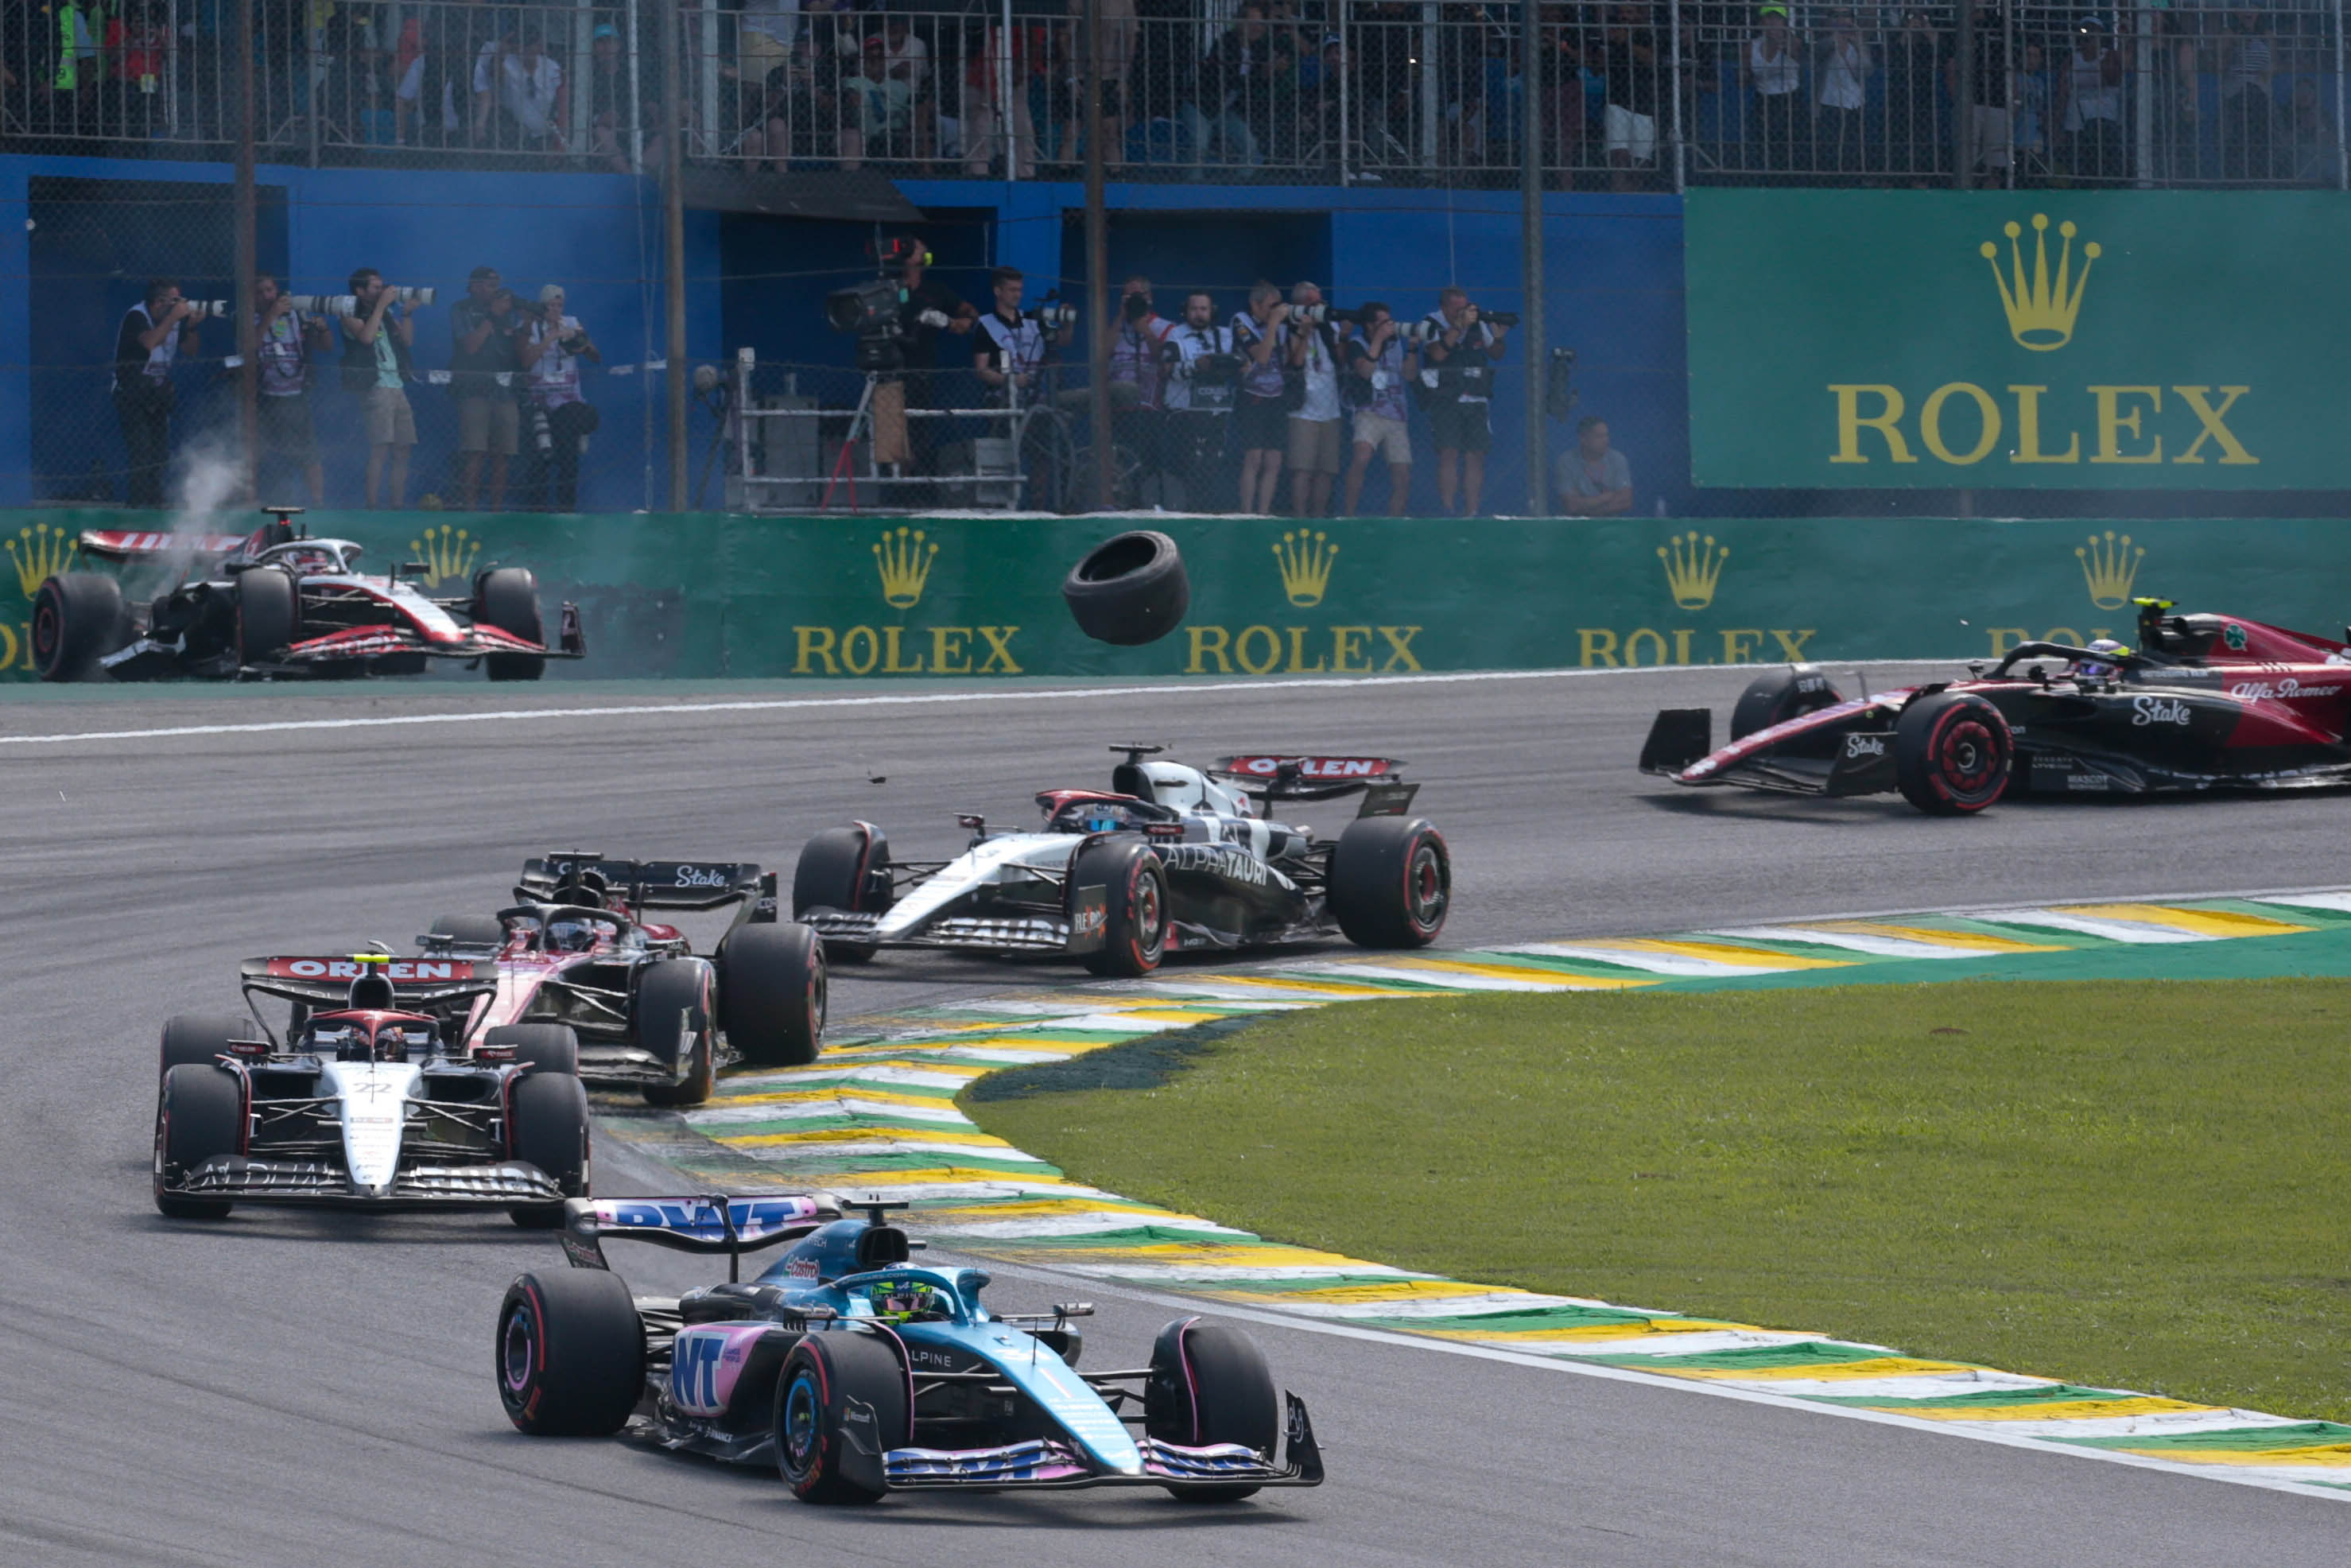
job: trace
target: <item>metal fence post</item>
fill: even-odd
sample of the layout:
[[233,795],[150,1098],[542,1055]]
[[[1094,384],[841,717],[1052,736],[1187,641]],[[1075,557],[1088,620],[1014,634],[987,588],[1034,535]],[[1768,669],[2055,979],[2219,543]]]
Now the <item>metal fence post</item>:
[[231,300],[233,342],[240,360],[236,387],[240,451],[238,460],[242,496],[252,501],[257,479],[257,371],[258,335],[253,305],[257,258],[255,126],[254,10],[259,0],[238,0],[235,33],[239,53],[238,77],[240,117],[235,164],[234,204],[235,278]]
[[592,137],[592,124],[598,106],[587,95],[593,86],[591,38],[594,23],[591,6],[595,0],[577,0],[578,20],[573,31],[571,59],[566,78],[569,118],[569,150],[575,157],[587,153]]
[[1670,21],[1668,68],[1672,80],[1671,120],[1674,167],[1674,189],[1677,194],[1687,193],[1687,160],[1683,85],[1681,7],[1677,3],[1667,5]]
[[2134,9],[2135,104],[2137,121],[2134,133],[2135,184],[2141,189],[2151,188],[2155,183],[2157,95],[2152,9],[2146,0],[2142,0]]
[[1522,237],[1522,315],[1527,399],[1524,448],[1529,516],[1547,516],[1551,510],[1546,485],[1545,369],[1545,256],[1542,194],[1544,183],[1543,110],[1544,62],[1542,58],[1541,0],[1520,0],[1522,111],[1521,181]]
[[[639,46],[640,0],[626,0],[625,18],[628,33],[628,86],[630,97],[630,118],[629,161],[632,172],[640,175],[643,172],[643,131]],[[674,105],[670,110],[669,133],[674,135],[676,129]],[[669,0],[653,0],[667,15]]]
[[1439,119],[1441,109],[1438,77],[1438,5],[1436,0],[1424,0],[1419,58],[1421,120],[1419,149],[1424,169],[1432,173],[1437,172]]
[[1961,0],[1958,7],[1956,61],[1954,188],[1964,191],[1974,187],[1970,153],[1974,141],[1975,58],[1976,30],[1973,0]]
[[1352,184],[1351,167],[1353,149],[1351,85],[1354,61],[1353,45],[1349,27],[1350,5],[1337,6],[1337,35],[1340,40],[1341,60],[1339,74],[1339,143],[1336,161],[1340,183],[1343,188]]
[[[701,0],[700,50],[697,89],[700,92],[705,153],[715,156],[723,149],[724,140],[719,115],[719,62],[718,45],[720,15],[716,0]],[[683,470],[678,471],[682,486]]]
[[1006,182],[1012,183],[1019,181],[1017,148],[1018,136],[1014,93],[1017,85],[1025,92],[1025,84],[1017,84],[1014,68],[1014,20],[1011,0],[1002,0],[1000,10],[1000,30],[996,72],[998,99],[996,116],[998,132],[1003,150]]
[[[664,246],[666,399],[670,511],[684,511],[687,498],[686,325],[681,134],[674,128],[662,138]],[[664,31],[664,102],[674,107],[678,103],[682,84],[683,15],[669,14]],[[715,100],[707,101],[707,112],[716,115]],[[711,13],[705,0],[705,23]]]
[[2345,69],[2344,9],[2342,0],[2334,0],[2333,12],[2335,44],[2335,129],[2338,143],[2338,190],[2351,190],[2351,144],[2347,144],[2344,131],[2346,101]]

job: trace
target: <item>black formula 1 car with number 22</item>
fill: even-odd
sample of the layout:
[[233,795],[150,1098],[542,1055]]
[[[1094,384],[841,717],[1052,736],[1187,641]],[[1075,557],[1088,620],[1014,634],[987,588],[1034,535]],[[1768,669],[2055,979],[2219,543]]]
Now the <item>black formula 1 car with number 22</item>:
[[1656,716],[1639,766],[1689,787],[1727,786],[1841,797],[1897,789],[1917,809],[1938,816],[1979,811],[2000,799],[2304,787],[2351,782],[2351,644],[2238,617],[2206,613],[2174,615],[2169,601],[2140,600],[2137,651],[2107,641],[2087,647],[2027,641],[1991,665],[1971,664],[1969,678],[1845,698],[1817,666],[1793,665],[1756,678],[1734,708],[1729,745],[1712,750],[1709,709],[1669,709]]
[[[1040,831],[990,833],[977,814],[958,819],[973,833],[967,852],[950,862],[893,862],[883,831],[865,821],[816,835],[803,849],[793,878],[793,915],[816,928],[832,960],[862,963],[883,946],[1077,956],[1093,973],[1134,977],[1152,972],[1168,951],[1242,949],[1344,936],[1361,946],[1406,948],[1428,945],[1442,929],[1451,898],[1449,850],[1427,821],[1405,815],[1419,786],[1400,780],[1401,763],[1391,758],[1258,755],[1226,758],[1208,769],[1148,759],[1160,747],[1120,744],[1109,789],[1053,789],[1035,796],[1046,820]],[[1359,812],[1334,841],[1267,818],[1272,804],[1324,802],[1361,794]]]

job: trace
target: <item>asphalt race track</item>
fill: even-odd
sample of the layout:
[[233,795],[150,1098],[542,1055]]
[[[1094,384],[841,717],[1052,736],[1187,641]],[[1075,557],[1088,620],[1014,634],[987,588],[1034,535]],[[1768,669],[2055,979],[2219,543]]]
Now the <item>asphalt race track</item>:
[[[1184,1508],[1155,1492],[909,1498],[855,1513],[800,1506],[770,1477],[590,1441],[526,1440],[506,1425],[490,1379],[492,1312],[515,1272],[563,1266],[554,1245],[495,1218],[379,1220],[246,1208],[218,1227],[162,1221],[148,1197],[156,1031],[168,1013],[234,1004],[236,959],[381,939],[403,947],[436,912],[493,907],[527,853],[552,848],[748,858],[787,868],[810,831],[856,816],[882,823],[902,858],[954,851],[959,810],[1025,824],[1036,788],[1106,780],[1111,740],[1166,740],[1185,760],[1249,748],[1382,752],[1408,758],[1458,862],[1453,944],[1938,906],[2342,884],[2351,793],[2185,803],[2000,807],[1972,821],[1928,821],[1894,799],[1831,803],[1678,790],[1632,770],[1656,706],[1713,702],[1720,727],[1741,682],[1730,672],[1076,694],[887,704],[809,688],[365,686],[285,693],[27,694],[0,703],[0,1563],[567,1564],[872,1563],[1486,1564],[2096,1565],[2341,1564],[2346,1516],[2335,1503],[1359,1338],[1257,1325],[1279,1378],[1313,1407],[1332,1481],[1228,1508]],[[889,956],[837,985],[836,1016],[1067,977],[1059,967]],[[1096,1299],[1086,1362],[1136,1365],[1171,1302],[999,1269],[998,1306]],[[783,701],[722,710],[247,729],[536,708],[604,709]],[[642,1286],[675,1288],[708,1277],[674,1254],[614,1248],[616,1265]],[[600,1192],[660,1190],[661,1173],[606,1139],[597,1153]],[[166,728],[201,733],[55,741],[27,737]],[[1335,832],[1347,807],[1298,815]]]

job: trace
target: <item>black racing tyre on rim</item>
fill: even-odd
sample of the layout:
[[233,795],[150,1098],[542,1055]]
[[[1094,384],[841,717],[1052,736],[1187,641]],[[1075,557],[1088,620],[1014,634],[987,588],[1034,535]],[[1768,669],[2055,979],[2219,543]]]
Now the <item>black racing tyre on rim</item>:
[[[566,1197],[590,1196],[590,1118],[584,1088],[574,1074],[533,1071],[518,1078],[510,1085],[508,1151],[516,1160],[533,1165],[555,1181]],[[519,1205],[508,1208],[513,1222],[526,1228],[551,1228],[561,1223],[563,1204],[559,1203]]]
[[71,572],[50,577],[41,582],[35,597],[30,635],[30,661],[41,680],[54,682],[76,681],[95,674],[96,660],[128,644],[129,622],[118,580],[97,572]]
[[1450,853],[1442,837],[1426,820],[1395,817],[1356,818],[1343,832],[1333,851],[1328,882],[1328,908],[1348,939],[1359,946],[1379,948],[1419,947],[1430,944],[1441,931],[1450,906]]
[[185,1173],[211,1157],[241,1154],[245,1148],[246,1115],[243,1088],[236,1075],[225,1067],[183,1062],[163,1075],[159,1106],[154,1167],[154,1200],[159,1212],[172,1218],[215,1219],[227,1217],[233,1207],[229,1200],[183,1196],[166,1192],[162,1182],[167,1166]]
[[486,1031],[479,1044],[491,1047],[512,1046],[517,1062],[528,1071],[577,1076],[579,1070],[579,1047],[576,1033],[570,1026],[562,1024],[529,1023],[494,1027]]
[[810,926],[793,922],[747,925],[735,930],[721,943],[716,957],[719,1025],[730,1045],[746,1062],[760,1066],[798,1066],[817,1061],[828,1008],[824,945]]
[[260,1038],[260,1026],[246,1015],[175,1015],[163,1027],[160,1048],[160,1073],[168,1074],[173,1067],[183,1065],[213,1065],[229,1053],[230,1041]]
[[1165,950],[1170,925],[1166,874],[1162,862],[1147,843],[1113,837],[1082,845],[1071,863],[1068,877],[1072,903],[1083,888],[1102,886],[1106,895],[1103,946],[1082,959],[1092,974],[1132,978],[1150,974],[1158,967]]
[[[872,1504],[884,1495],[882,1454],[911,1444],[911,1404],[907,1370],[889,1344],[870,1333],[832,1331],[809,1333],[792,1347],[778,1375],[773,1419],[774,1446],[779,1474],[800,1500],[815,1503]],[[871,1433],[848,1430],[870,1416],[875,1427]]]
[[515,1427],[532,1436],[586,1437],[611,1435],[626,1425],[645,1388],[643,1331],[629,1289],[618,1275],[601,1270],[567,1270],[546,1274],[524,1273],[508,1287],[499,1312],[495,1344],[495,1369],[503,1406]]
[[679,956],[649,965],[641,971],[632,1005],[633,1033],[638,1045],[674,1065],[684,1063],[684,1073],[672,1084],[645,1086],[643,1095],[650,1103],[662,1106],[698,1105],[709,1097],[715,1077],[712,1051],[713,971],[707,959]]
[[[1240,1444],[1272,1461],[1281,1425],[1273,1381],[1260,1350],[1238,1330],[1193,1318],[1169,1322],[1155,1340],[1145,1394],[1145,1433],[1158,1441],[1195,1447],[1226,1443]],[[1207,1502],[1238,1500],[1260,1490],[1257,1485],[1170,1487],[1179,1500]]]
[[1767,671],[1750,683],[1735,706],[1731,718],[1729,737],[1734,743],[1755,732],[1843,701],[1842,695],[1815,664],[1792,664]]
[[[486,572],[476,582],[472,614],[475,621],[542,646],[546,642],[535,574],[522,568],[498,568]],[[539,655],[490,654],[484,659],[486,676],[491,681],[536,681],[542,677],[547,661]]]
[[1132,646],[1150,643],[1177,628],[1189,608],[1188,579],[1176,542],[1163,532],[1136,530],[1113,537],[1087,554],[1070,572],[1061,589],[1064,599],[1081,631],[1092,639],[1113,644]]
[[506,936],[504,925],[496,916],[468,914],[444,914],[434,918],[428,931],[429,936],[445,937],[465,944],[503,946]]
[[[827,908],[852,912],[885,913],[893,899],[887,839],[879,831],[862,825],[823,831],[808,840],[795,866],[792,887],[793,919],[803,920],[811,909]],[[831,936],[821,941],[827,962],[856,964],[870,961],[876,950],[873,945]]]
[[1973,694],[1944,692],[1912,702],[1896,720],[1894,746],[1898,787],[1903,796],[1920,810],[1936,815],[1970,814],[1986,808],[2001,798],[2009,780],[2015,747],[2005,716],[1988,700]]
[[241,665],[250,666],[282,654],[299,635],[299,590],[292,572],[277,566],[257,566],[240,572],[235,580],[236,654]]

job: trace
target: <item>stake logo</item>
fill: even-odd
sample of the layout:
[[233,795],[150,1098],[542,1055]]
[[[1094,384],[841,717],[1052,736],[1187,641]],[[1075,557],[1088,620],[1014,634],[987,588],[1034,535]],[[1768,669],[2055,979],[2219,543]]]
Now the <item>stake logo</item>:
[[872,547],[885,602],[896,609],[911,609],[920,602],[931,566],[941,547],[935,541],[926,543],[925,532],[903,526],[893,530],[885,529],[881,541]]
[[1718,546],[1714,537],[1693,530],[1658,548],[1656,553],[1663,565],[1667,585],[1677,605],[1687,610],[1703,609],[1710,605],[1730,549]]
[[412,540],[412,549],[426,568],[423,581],[427,588],[434,588],[446,581],[469,580],[481,550],[481,540],[472,538],[466,529],[445,524],[424,528],[423,539]]
[[2116,610],[2130,601],[2137,570],[2147,551],[2143,547],[2134,547],[2131,537],[2108,530],[2102,536],[2091,534],[2085,546],[2074,549],[2093,603],[2103,610]]
[[2058,225],[2063,243],[2054,278],[2051,277],[2046,243],[2049,217],[2036,213],[2031,220],[2035,235],[2033,263],[2029,276],[2019,242],[2022,227],[2013,220],[2004,225],[2013,276],[2002,274],[1995,242],[1984,241],[1979,252],[1990,264],[2013,340],[2025,350],[2047,352],[2063,347],[2071,340],[2092,265],[2103,253],[2097,242],[2085,243],[2080,273],[2072,273],[2073,242],[2078,228],[2069,220]]
[[1323,531],[1284,531],[1280,542],[1272,547],[1285,594],[1292,605],[1309,609],[1320,603],[1324,596],[1340,546],[1329,544]]

